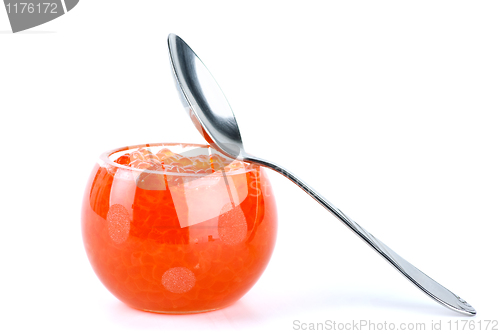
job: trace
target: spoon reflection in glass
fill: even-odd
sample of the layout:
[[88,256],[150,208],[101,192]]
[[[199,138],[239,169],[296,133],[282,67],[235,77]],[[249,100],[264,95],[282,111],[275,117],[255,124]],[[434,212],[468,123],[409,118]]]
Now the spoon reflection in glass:
[[272,162],[248,154],[244,149],[238,125],[231,108],[219,86],[206,67],[189,46],[178,36],[170,34],[168,38],[169,53],[173,72],[182,101],[189,112],[191,120],[210,145],[229,157],[269,168],[285,176],[301,188],[352,230],[390,263],[414,284],[429,296],[443,305],[455,311],[469,315],[475,315],[476,311],[471,305],[429,277],[405,260],[383,243],[351,219],[304,182],[284,168]]

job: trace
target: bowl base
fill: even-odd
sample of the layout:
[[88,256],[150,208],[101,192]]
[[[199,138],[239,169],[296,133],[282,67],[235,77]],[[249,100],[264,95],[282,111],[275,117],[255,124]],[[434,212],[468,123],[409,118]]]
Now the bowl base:
[[184,311],[162,311],[154,310],[142,309],[138,309],[138,310],[152,313],[163,314],[178,314],[176,315],[185,314],[189,314],[204,313],[214,311],[225,308],[226,306],[222,307],[220,307],[209,309],[204,310]]

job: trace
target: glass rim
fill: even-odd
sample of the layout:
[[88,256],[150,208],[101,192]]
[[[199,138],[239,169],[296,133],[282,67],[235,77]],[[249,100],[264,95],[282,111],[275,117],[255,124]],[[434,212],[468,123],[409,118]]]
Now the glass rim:
[[224,174],[231,175],[242,174],[252,170],[255,170],[257,166],[253,164],[250,164],[241,160],[234,159],[227,156],[214,149],[209,145],[205,144],[183,143],[170,143],[163,142],[159,143],[150,143],[125,146],[118,148],[105,151],[99,157],[98,161],[100,165],[108,165],[117,168],[128,170],[134,172],[146,173],[166,175],[197,177],[204,177],[213,175],[214,176],[220,176],[219,170],[212,173],[182,173],[166,171],[165,170],[161,171],[146,169],[140,169],[124,165],[117,163],[110,159],[110,156],[117,153],[133,149],[152,147],[164,147],[175,146],[188,147],[207,148],[209,152],[213,151],[223,155],[225,157],[229,158],[233,161],[239,161],[243,163],[245,167],[237,170],[227,171],[224,170]]

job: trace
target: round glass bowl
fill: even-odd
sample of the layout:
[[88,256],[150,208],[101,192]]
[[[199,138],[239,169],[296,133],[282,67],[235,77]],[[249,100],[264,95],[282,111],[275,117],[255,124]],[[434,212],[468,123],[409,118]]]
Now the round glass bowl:
[[[206,146],[190,144],[168,144],[164,143],[125,147],[104,153],[91,173],[83,200],[82,215],[82,229],[85,248],[90,262],[96,274],[110,292],[130,307],[146,311],[165,313],[193,313],[214,310],[228,306],[239,299],[255,284],[269,262],[275,243],[277,228],[277,216],[275,202],[268,178],[261,167],[237,161],[231,161]],[[137,150],[142,150],[144,163],[138,160],[129,165],[129,156],[137,157]]]

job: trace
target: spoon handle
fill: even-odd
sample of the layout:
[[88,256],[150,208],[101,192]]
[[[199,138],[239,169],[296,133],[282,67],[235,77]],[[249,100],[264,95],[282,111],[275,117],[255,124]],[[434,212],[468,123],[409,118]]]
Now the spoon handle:
[[253,163],[269,168],[283,175],[296,184],[334,215],[390,263],[415,285],[434,300],[451,309],[458,312],[469,315],[475,315],[476,311],[471,305],[429,277],[404,259],[391,249],[346,215],[303,181],[282,167],[269,161],[251,156],[245,156],[244,160]]

